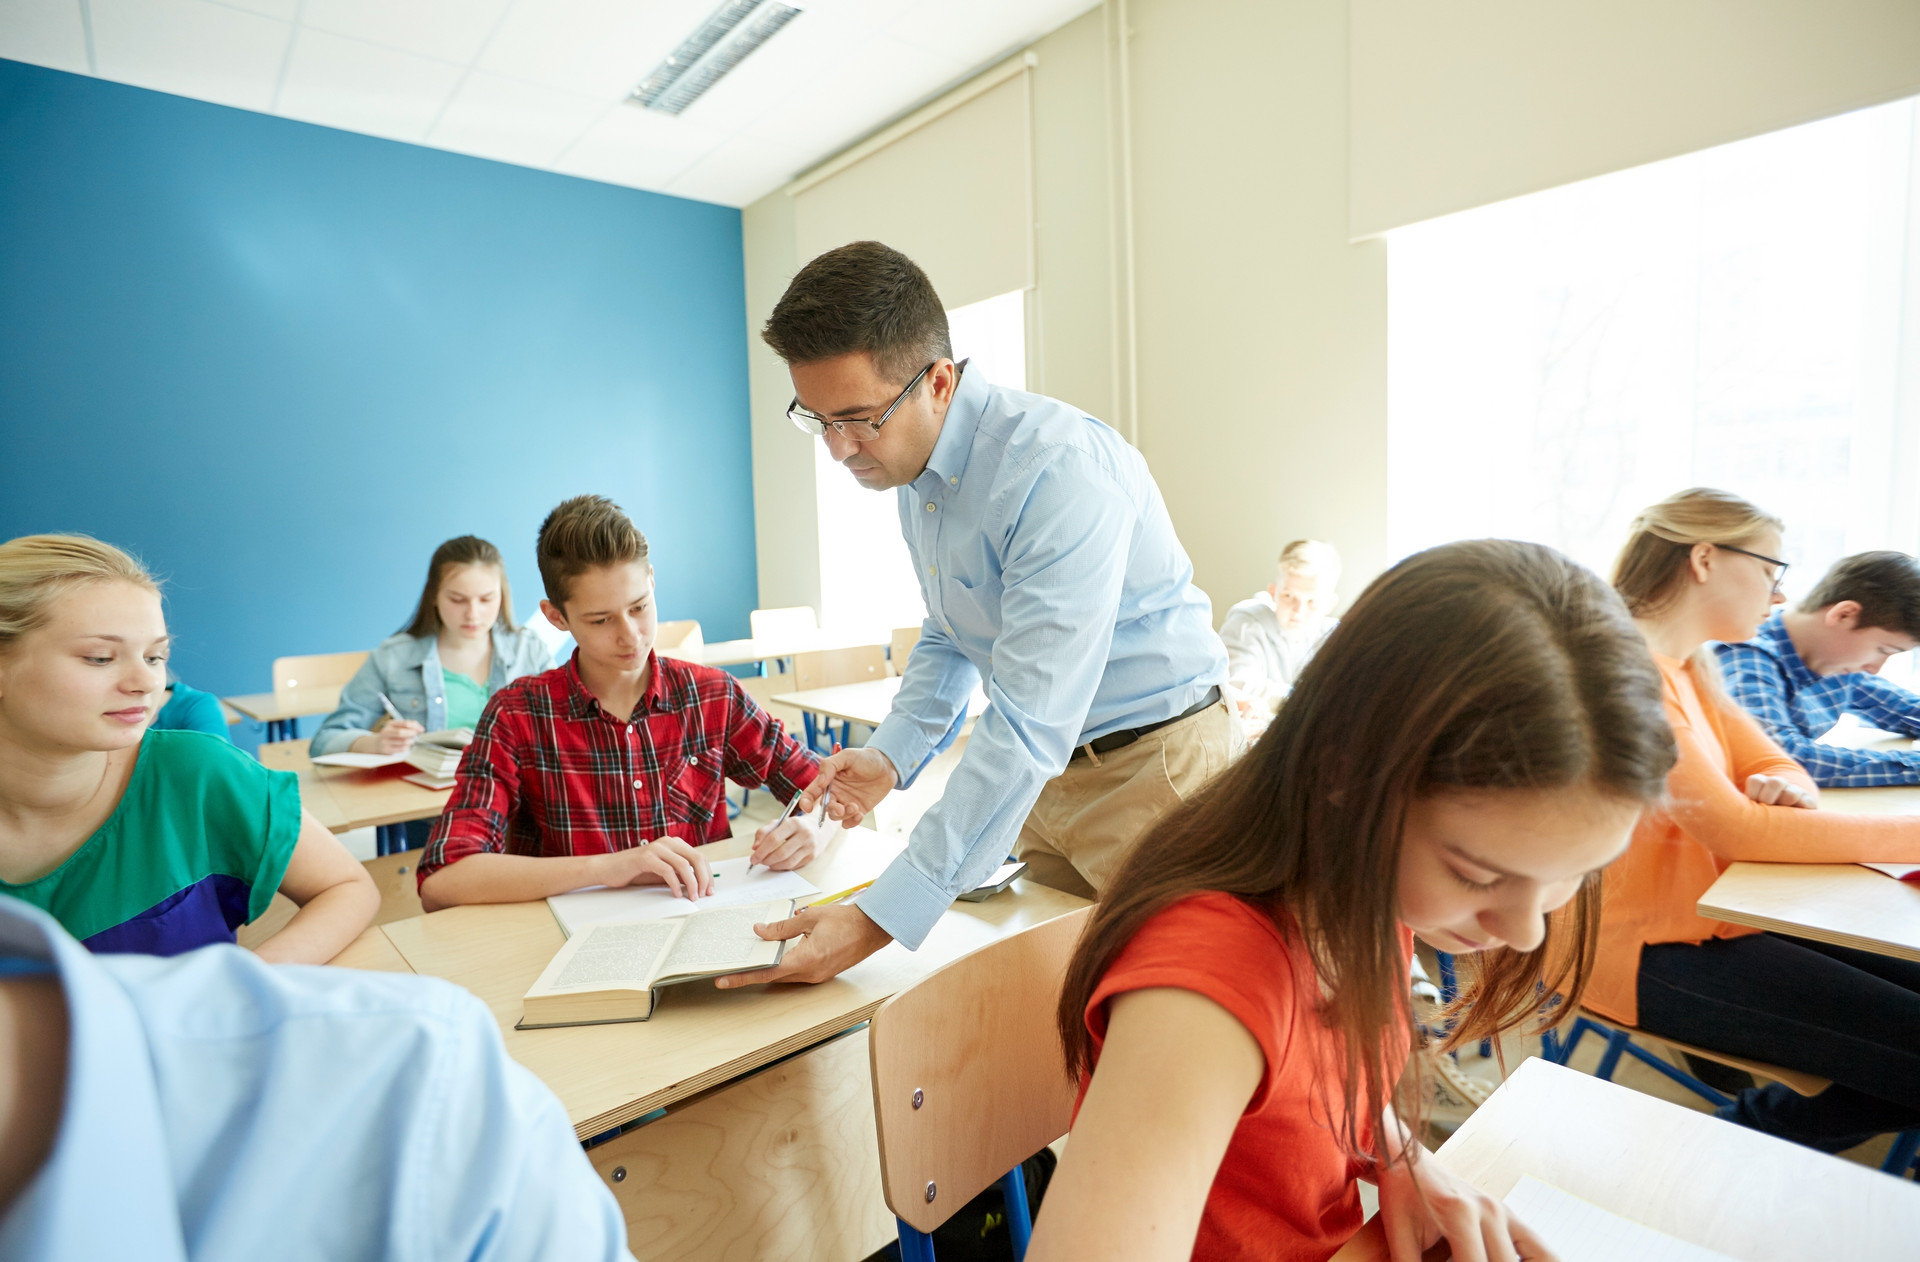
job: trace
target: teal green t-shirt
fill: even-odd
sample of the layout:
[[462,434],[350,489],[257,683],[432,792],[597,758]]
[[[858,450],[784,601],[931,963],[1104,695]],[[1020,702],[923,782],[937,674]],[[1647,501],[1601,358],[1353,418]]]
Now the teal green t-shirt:
[[270,771],[223,738],[195,731],[148,730],[121,799],[109,819],[52,873],[17,886],[0,880],[0,891],[44,909],[93,951],[175,955],[213,942],[233,942],[237,928],[264,913],[286,872],[302,825],[298,779],[292,772]]
[[470,730],[476,727],[490,695],[486,686],[459,672],[443,671],[446,706],[446,726],[450,729],[466,728]]

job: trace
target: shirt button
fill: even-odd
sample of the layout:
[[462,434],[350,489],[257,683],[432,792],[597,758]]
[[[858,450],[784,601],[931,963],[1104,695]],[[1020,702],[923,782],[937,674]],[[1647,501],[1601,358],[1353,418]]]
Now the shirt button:
[[930,575],[934,575],[937,576],[937,567],[931,566],[930,565],[929,570]]
[[930,513],[936,511],[936,505],[932,502],[926,502],[926,511]]
[[950,477],[949,480],[950,485],[957,486],[958,482],[958,479],[956,475],[955,477]]
[[643,788],[643,783],[640,779],[633,780],[633,787],[638,790]]

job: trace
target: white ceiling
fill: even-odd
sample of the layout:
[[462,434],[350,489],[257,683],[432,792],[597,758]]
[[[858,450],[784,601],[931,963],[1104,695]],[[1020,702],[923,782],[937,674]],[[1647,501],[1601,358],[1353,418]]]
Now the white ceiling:
[[717,6],[717,0],[0,0],[0,56],[279,116],[617,184],[737,206],[758,198],[813,164],[992,61],[1093,7],[1096,0],[795,0],[805,11],[678,117],[621,104],[628,92]]

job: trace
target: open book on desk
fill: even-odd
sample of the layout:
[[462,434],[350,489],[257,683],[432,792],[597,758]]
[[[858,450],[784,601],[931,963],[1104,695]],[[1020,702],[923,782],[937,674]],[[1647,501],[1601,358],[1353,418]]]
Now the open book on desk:
[[690,915],[707,909],[765,903],[780,899],[801,899],[820,893],[816,886],[794,871],[775,872],[762,867],[750,871],[747,855],[712,862],[714,893],[697,901],[677,897],[660,884],[616,888],[594,887],[553,896],[546,900],[563,933],[571,937],[588,924],[610,921],[651,920]]
[[1523,1176],[1505,1198],[1505,1203],[1562,1262],[1739,1262],[1728,1255],[1679,1239],[1610,1212],[1529,1175]]
[[712,909],[666,919],[600,922],[587,925],[567,941],[523,998],[523,1015],[515,1027],[521,1030],[647,1020],[653,1013],[660,987],[778,965],[787,943],[759,939],[752,926],[792,916],[795,901],[787,900]]

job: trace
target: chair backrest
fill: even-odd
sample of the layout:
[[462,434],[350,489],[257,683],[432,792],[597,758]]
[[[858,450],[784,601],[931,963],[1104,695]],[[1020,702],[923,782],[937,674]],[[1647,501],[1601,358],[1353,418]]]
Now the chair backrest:
[[657,652],[667,656],[698,661],[704,644],[700,623],[696,620],[663,621],[657,625],[655,647]]
[[981,1191],[1068,1130],[1077,1085],[1067,1077],[1054,1021],[1064,971],[1091,909],[1083,908],[1003,939],[947,965],[887,1001],[870,1020],[870,1060],[885,1202],[897,1217],[921,1232],[931,1232]]
[[890,653],[890,662],[891,672],[896,675],[904,675],[912,651],[923,633],[920,625],[893,629],[891,634]]
[[275,659],[272,665],[273,684],[276,691],[300,687],[345,686],[369,655],[367,651],[352,652],[283,657]]
[[807,606],[767,609],[756,609],[750,613],[750,632],[754,639],[771,638],[799,634],[809,634],[819,629],[815,611]]
[[794,669],[791,678],[794,689],[805,690],[829,687],[886,677],[888,672],[885,648],[879,644],[798,654],[794,655]]

